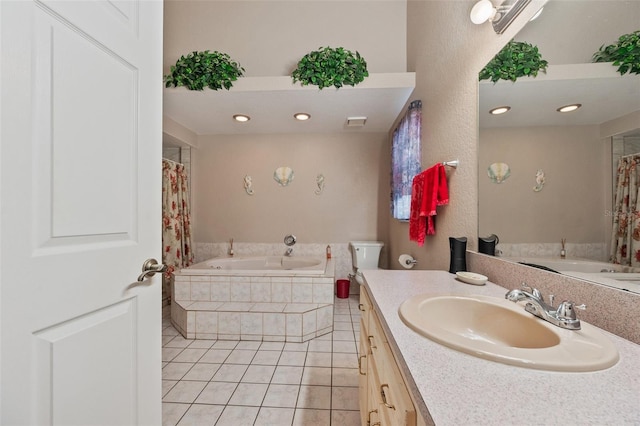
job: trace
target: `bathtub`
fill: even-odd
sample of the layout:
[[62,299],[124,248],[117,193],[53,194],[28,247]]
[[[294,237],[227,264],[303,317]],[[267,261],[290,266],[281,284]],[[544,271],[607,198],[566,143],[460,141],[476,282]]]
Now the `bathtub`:
[[304,256],[246,256],[242,257],[227,257],[213,258],[208,260],[183,269],[186,273],[222,275],[229,274],[238,275],[261,276],[286,276],[309,275],[322,275],[326,272],[327,259],[321,256],[316,257]]
[[180,270],[174,276],[171,305],[171,321],[185,338],[196,339],[245,340],[301,342],[331,332],[333,328],[333,317],[335,261],[324,256],[315,257],[303,256],[240,256],[213,258]]
[[640,293],[640,272],[637,268],[587,259],[574,258],[536,257],[512,257],[507,259],[516,262],[532,265],[538,265],[562,274],[589,281],[634,292]]

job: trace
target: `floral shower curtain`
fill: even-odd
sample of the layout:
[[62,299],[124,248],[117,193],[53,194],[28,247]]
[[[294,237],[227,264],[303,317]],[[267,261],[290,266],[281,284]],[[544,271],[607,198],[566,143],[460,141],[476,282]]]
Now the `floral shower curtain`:
[[191,241],[190,213],[187,176],[183,165],[163,158],[162,167],[163,176],[162,183],[162,215],[163,231],[162,235],[163,251],[163,262],[167,267],[166,277],[170,279],[175,270],[191,265],[193,261],[193,255]]
[[610,260],[611,263],[626,265],[636,267],[640,267],[640,208],[638,194],[640,187],[640,175],[637,169],[637,165],[640,160],[640,153],[620,158],[617,170],[616,190],[613,214],[613,225]]

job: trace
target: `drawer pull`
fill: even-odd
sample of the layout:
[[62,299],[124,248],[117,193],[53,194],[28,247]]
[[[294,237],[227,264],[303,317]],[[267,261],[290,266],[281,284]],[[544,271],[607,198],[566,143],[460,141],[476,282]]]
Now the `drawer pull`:
[[364,305],[360,303],[358,306],[358,309],[361,311],[365,311],[364,306]]
[[377,346],[376,346],[372,343],[372,339],[375,337],[371,335],[367,337],[369,342],[370,348],[377,348]]
[[384,390],[385,386],[388,390],[389,389],[389,385],[387,384],[382,384],[380,388],[380,391],[383,403],[386,407],[391,409],[395,410],[395,406],[392,405],[387,402],[387,399]]
[[358,367],[360,375],[366,375],[366,372],[363,373],[361,368],[362,364],[361,360],[362,358],[366,358],[366,355],[360,355],[358,359]]

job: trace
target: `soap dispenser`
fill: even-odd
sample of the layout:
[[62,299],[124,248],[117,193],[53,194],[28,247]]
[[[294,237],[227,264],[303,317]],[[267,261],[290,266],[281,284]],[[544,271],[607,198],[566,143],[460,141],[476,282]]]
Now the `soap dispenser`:
[[478,249],[479,253],[495,256],[495,250],[496,246],[499,242],[498,236],[494,234],[489,235],[491,236],[485,237],[478,237]]
[[449,273],[455,273],[461,271],[466,271],[466,251],[467,237],[461,237],[457,238],[453,237],[449,237],[450,251],[450,264]]

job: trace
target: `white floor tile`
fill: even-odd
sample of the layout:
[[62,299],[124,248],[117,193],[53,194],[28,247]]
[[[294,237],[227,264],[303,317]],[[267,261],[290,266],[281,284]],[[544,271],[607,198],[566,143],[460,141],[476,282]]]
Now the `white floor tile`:
[[169,362],[162,370],[162,380],[181,380],[185,375],[195,364],[192,363]]
[[238,383],[246,371],[249,365],[239,364],[222,364],[211,380],[215,381],[232,382]]
[[196,404],[214,404],[223,405],[227,404],[237,386],[237,383],[217,382],[209,382],[195,401]]
[[224,409],[223,405],[192,404],[178,424],[178,426],[214,426]]
[[301,385],[296,408],[331,409],[331,386],[311,386]]
[[306,365],[305,364],[305,360],[308,352],[293,352],[284,350],[282,353],[278,362],[278,365],[302,366]]
[[294,416],[293,426],[326,426],[330,424],[330,410],[304,409],[296,409]]
[[285,407],[294,408],[296,405],[300,386],[298,385],[272,384],[269,387],[264,399],[263,406],[268,407]]
[[250,365],[242,378],[242,382],[253,383],[270,383],[274,373],[276,367],[269,365]]
[[356,343],[353,341],[334,341],[333,344],[333,352],[336,353],[356,353]]
[[202,381],[209,381],[213,376],[220,366],[222,364],[204,363],[197,363],[189,370],[183,378],[183,380]]
[[348,331],[338,330],[333,332],[333,339],[334,341],[338,340],[343,341],[355,341],[354,332],[352,331]]
[[216,425],[217,426],[252,426],[259,410],[259,407],[253,407],[235,406],[228,405],[225,408]]
[[339,368],[358,368],[357,356],[354,350],[354,353],[332,353],[332,366]]
[[332,368],[332,385],[334,386],[359,387],[359,372],[357,368]]
[[228,358],[226,362],[234,364],[250,364],[257,351],[255,350],[244,350],[235,348],[231,353]]
[[291,342],[287,342],[284,347],[284,351],[299,351],[306,352],[308,348],[309,342],[303,342],[299,343]]
[[306,366],[303,373],[302,380],[302,384],[307,385],[314,385],[331,386],[332,382],[331,368],[327,367],[314,367]]
[[223,363],[228,357],[231,353],[233,351],[229,349],[210,349],[203,355],[199,362],[210,363]]
[[259,349],[262,350],[276,351],[280,351],[284,349],[285,342],[262,342],[262,343]]
[[162,400],[168,402],[187,403],[191,403],[195,400],[206,385],[206,382],[186,381],[179,381],[165,396]]
[[191,342],[193,342],[187,347],[192,348],[197,348],[210,349],[212,346],[216,341],[214,340],[209,340],[200,339],[196,340],[192,340]]
[[300,385],[303,372],[303,366],[277,366],[271,381],[271,383],[278,384],[293,384]]
[[176,380],[162,380],[162,396],[164,397],[175,385],[178,381]]
[[295,410],[291,408],[261,407],[255,422],[253,426],[291,426]]
[[326,367],[331,367],[332,357],[332,353],[318,352],[308,352],[307,355],[306,362],[305,366]]
[[175,403],[162,403],[162,426],[175,426],[190,406],[189,404]]
[[213,344],[212,348],[215,349],[234,349],[237,345],[240,342],[233,340],[219,340]]
[[359,411],[332,410],[331,411],[331,425],[350,426],[359,426],[361,422],[360,414]]
[[261,406],[269,384],[245,383],[239,383],[229,402],[230,405],[255,406]]
[[252,361],[252,364],[267,365],[277,365],[280,357],[281,353],[280,351],[270,350],[261,350],[263,349],[257,351]]
[[186,348],[172,360],[175,362],[196,362],[208,351],[205,349],[200,349],[202,348],[194,349]]
[[309,346],[308,351],[311,352],[331,352],[332,350],[332,341],[330,340],[324,340],[314,339],[309,342]]
[[183,351],[183,349],[181,348],[162,348],[162,361],[169,362],[173,360],[179,353]]
[[332,409],[343,410],[359,410],[359,389],[356,387],[340,387],[334,386],[331,388],[332,396]]

